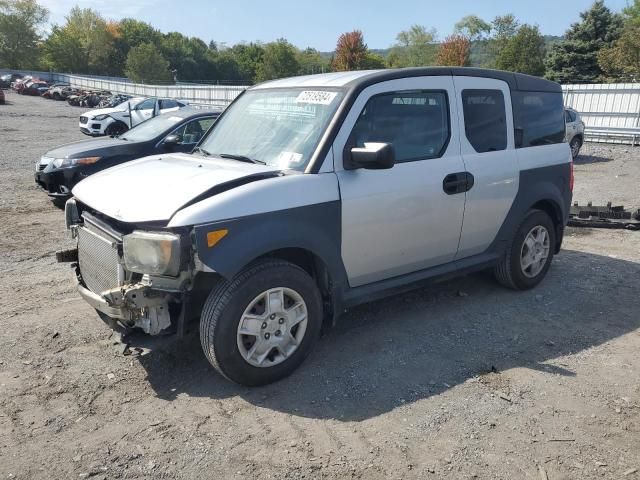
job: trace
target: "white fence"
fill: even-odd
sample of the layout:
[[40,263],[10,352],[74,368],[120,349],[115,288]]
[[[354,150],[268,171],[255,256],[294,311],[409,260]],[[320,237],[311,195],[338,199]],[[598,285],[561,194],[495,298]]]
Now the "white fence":
[[219,107],[227,107],[247,86],[193,85],[150,85],[134,83],[125,78],[78,75],[47,72],[23,71],[20,73],[36,76],[41,79],[53,82],[65,82],[75,87],[94,90],[105,90],[114,93],[150,97],[166,97],[186,100],[195,105],[203,105]]
[[614,143],[622,143],[636,145],[640,142],[640,83],[629,83],[625,84],[588,84],[564,85],[563,90],[566,104],[579,112],[586,126],[586,139],[590,141]]

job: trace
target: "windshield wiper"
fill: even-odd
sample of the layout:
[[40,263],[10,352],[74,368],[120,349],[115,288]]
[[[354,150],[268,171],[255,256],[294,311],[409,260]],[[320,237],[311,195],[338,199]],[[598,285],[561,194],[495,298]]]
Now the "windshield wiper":
[[218,156],[222,158],[235,160],[247,163],[266,165],[266,162],[265,162],[261,160],[251,158],[246,156],[222,153],[217,155]]
[[196,146],[193,151],[193,153],[201,153],[202,155],[207,157],[211,155],[210,152],[209,152],[198,146]]

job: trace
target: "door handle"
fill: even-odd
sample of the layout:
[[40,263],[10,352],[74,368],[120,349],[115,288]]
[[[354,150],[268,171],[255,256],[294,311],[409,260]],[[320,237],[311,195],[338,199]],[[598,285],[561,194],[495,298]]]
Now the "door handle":
[[457,173],[448,174],[443,181],[443,189],[446,194],[451,195],[467,192],[474,186],[474,176],[468,172],[459,172]]

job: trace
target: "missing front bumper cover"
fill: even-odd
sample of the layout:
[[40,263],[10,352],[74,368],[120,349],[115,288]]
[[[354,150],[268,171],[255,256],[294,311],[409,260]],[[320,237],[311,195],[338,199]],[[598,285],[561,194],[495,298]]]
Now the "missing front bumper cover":
[[169,309],[169,301],[173,299],[173,294],[153,290],[144,284],[128,285],[104,292],[100,295],[91,291],[78,282],[78,291],[85,301],[94,308],[111,318],[118,321],[128,328],[141,328],[146,334],[157,335],[171,326],[171,321]]

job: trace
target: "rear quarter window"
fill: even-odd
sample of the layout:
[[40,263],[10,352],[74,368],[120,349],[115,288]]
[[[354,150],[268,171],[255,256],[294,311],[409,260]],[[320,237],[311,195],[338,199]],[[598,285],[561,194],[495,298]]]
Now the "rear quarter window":
[[512,98],[514,120],[515,140],[516,148],[522,148],[560,143],[564,142],[565,132],[565,112],[561,93],[549,92],[536,92],[512,91]]

